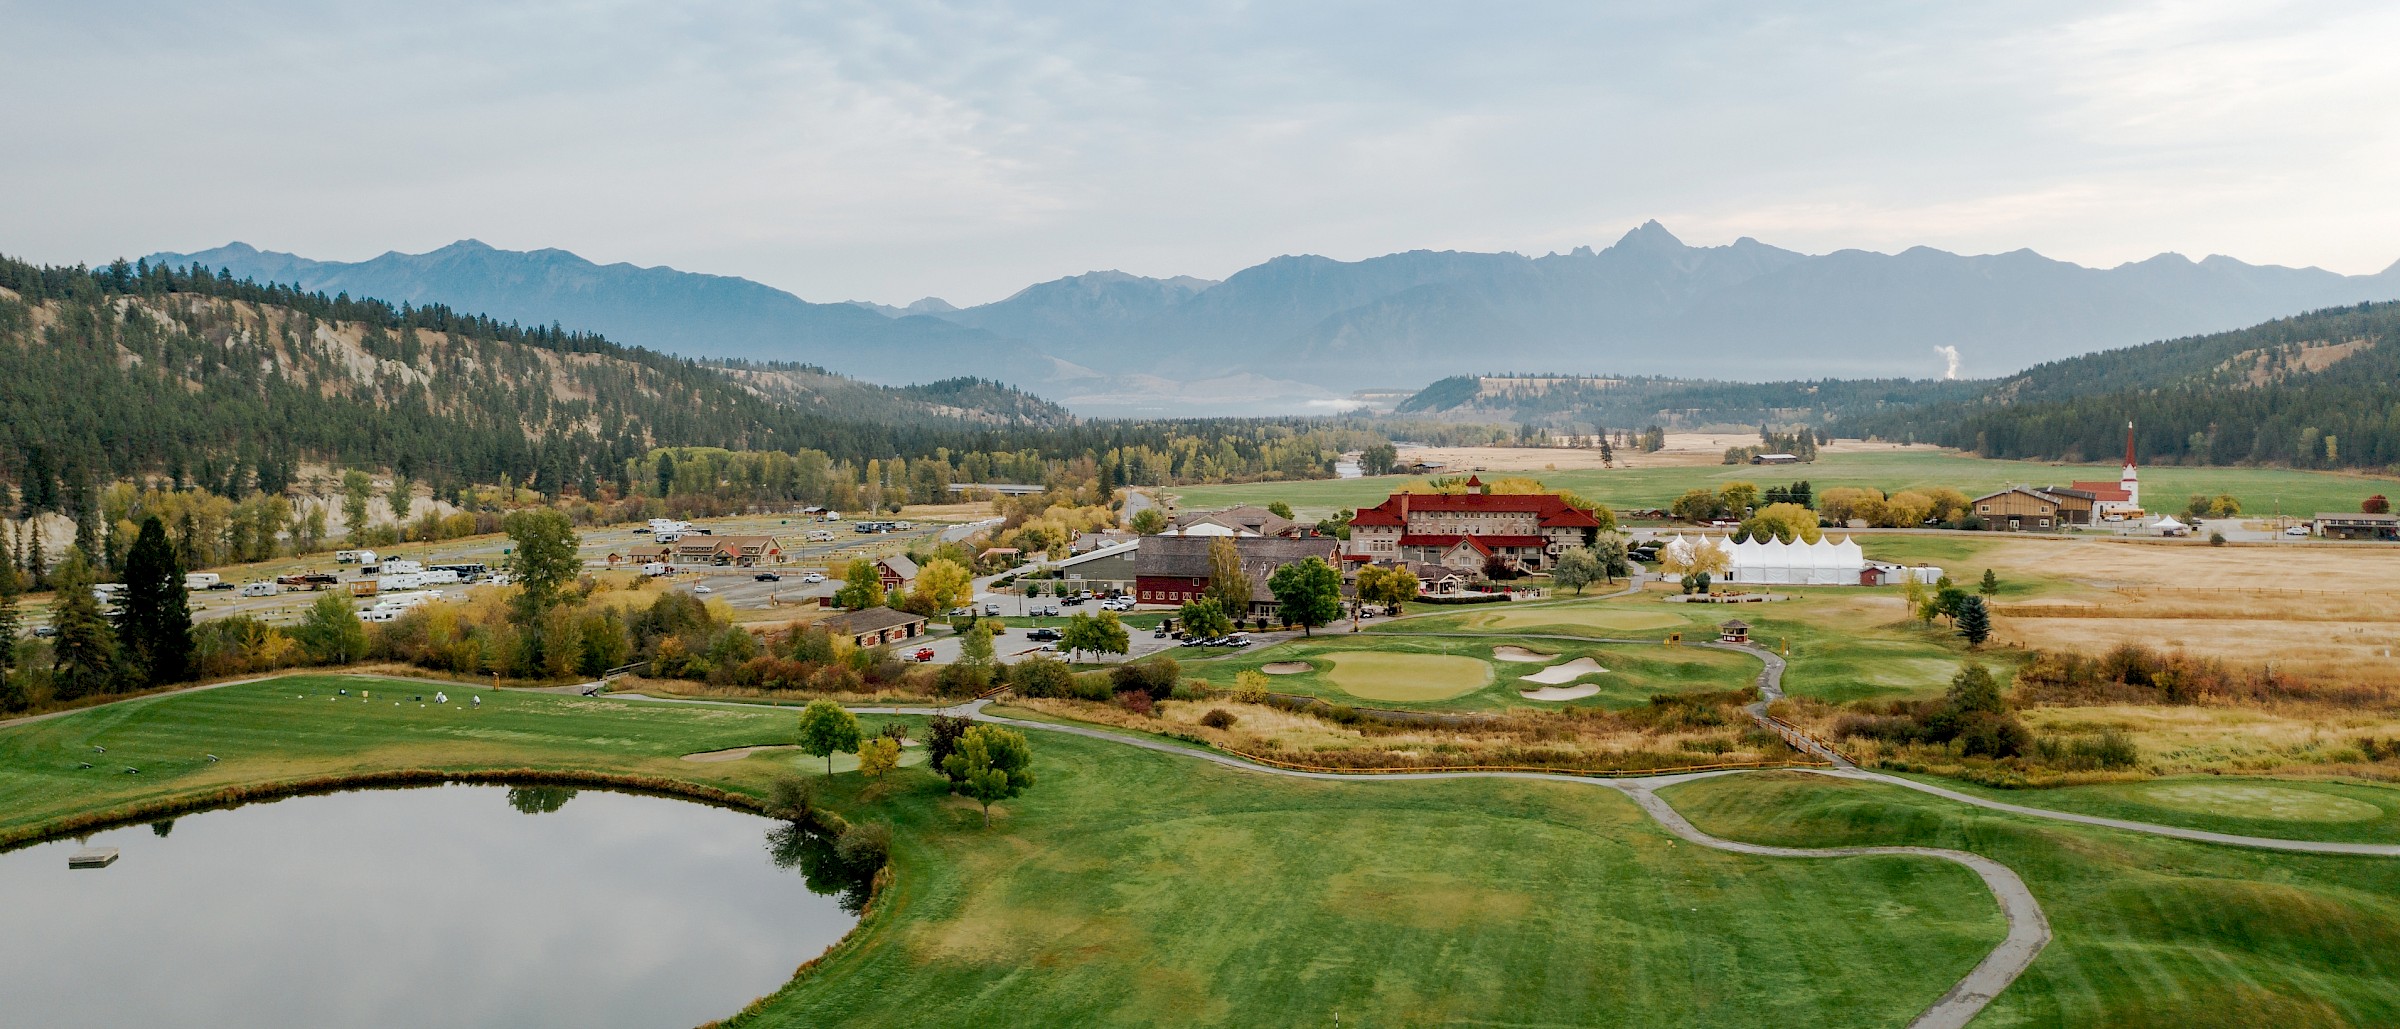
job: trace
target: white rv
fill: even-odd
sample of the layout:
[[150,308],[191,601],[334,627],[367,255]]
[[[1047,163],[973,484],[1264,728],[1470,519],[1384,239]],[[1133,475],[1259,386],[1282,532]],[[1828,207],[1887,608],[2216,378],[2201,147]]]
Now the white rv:
[[671,575],[673,571],[672,566],[664,562],[647,562],[640,567],[643,575],[653,577],[661,577]]
[[421,573],[424,569],[421,562],[414,560],[394,558],[384,560],[380,564],[380,574],[402,574]]
[[278,583],[271,581],[260,581],[246,584],[240,588],[239,596],[247,598],[254,597],[266,597],[278,595],[280,591],[280,587]]
[[187,572],[184,578],[184,585],[187,590],[205,590],[216,586],[221,580],[220,574],[211,572]]
[[371,550],[337,550],[335,556],[337,563],[372,565],[377,563],[377,553]]

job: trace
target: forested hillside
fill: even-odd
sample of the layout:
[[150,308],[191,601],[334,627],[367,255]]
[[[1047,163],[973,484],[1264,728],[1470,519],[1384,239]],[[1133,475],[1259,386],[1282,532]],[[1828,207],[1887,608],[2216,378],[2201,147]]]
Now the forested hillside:
[[855,476],[879,459],[939,457],[943,466],[961,466],[973,454],[1002,455],[1017,473],[1107,469],[1121,483],[1146,478],[1328,475],[1343,440],[1298,422],[1076,423],[1054,406],[990,382],[958,379],[888,390],[797,367],[718,368],[554,327],[523,327],[438,306],[409,307],[124,262],[100,270],[46,268],[0,259],[0,473],[29,509],[58,509],[62,489],[140,477],[237,497],[287,489],[302,462],[397,470],[446,494],[459,485],[505,481],[549,494],[633,495],[637,471],[662,446],[821,455]]
[[2098,459],[2121,452],[2126,421],[2134,422],[2142,460],[2214,464],[2266,463],[2312,468],[2378,468],[2400,464],[2400,303],[2386,302],[2321,310],[2236,331],[2174,340],[2053,362],[1990,384],[1975,398],[1861,417],[1842,431],[1929,441],[2009,458]]
[[1987,383],[1924,379],[1826,380],[1753,383],[1649,377],[1603,377],[1522,373],[1500,373],[1440,379],[1397,406],[1395,414],[1474,422],[1504,422],[1580,433],[1652,425],[1675,429],[1733,426],[1845,423],[1879,413],[1976,395]]

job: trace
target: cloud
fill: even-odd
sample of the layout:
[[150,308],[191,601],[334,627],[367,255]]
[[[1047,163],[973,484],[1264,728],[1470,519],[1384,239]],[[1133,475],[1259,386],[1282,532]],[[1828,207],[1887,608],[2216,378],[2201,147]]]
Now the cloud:
[[0,45],[0,85],[20,97],[0,178],[0,250],[68,262],[242,240],[330,259],[428,248],[462,237],[757,278],[813,298],[994,300],[1028,283],[1097,268],[1217,277],[1282,252],[1354,258],[1413,248],[1568,250],[1658,216],[1699,243],[1748,234],[1798,249],[1941,247],[1975,253],[2031,247],[2060,258],[2107,265],[2168,250],[2371,272],[2390,261],[2400,208],[2381,171],[2400,159],[2400,121],[2383,116],[2400,85],[2400,9],[2362,1],[2263,7],[2225,2],[1990,5],[1524,4],[1485,8],[1204,2],[1170,6],[1008,2],[638,3],[620,0],[358,6],[260,0],[231,8],[100,1],[12,7]]

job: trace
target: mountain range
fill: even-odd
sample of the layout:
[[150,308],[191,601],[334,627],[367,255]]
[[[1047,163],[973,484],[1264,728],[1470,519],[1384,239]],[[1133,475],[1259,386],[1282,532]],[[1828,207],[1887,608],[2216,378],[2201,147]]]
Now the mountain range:
[[1348,392],[1505,368],[1759,380],[1798,378],[1992,376],[2080,353],[2244,326],[2306,309],[2400,298],[2400,263],[2370,276],[2168,254],[2100,270],[2021,251],[1965,256],[1919,246],[1892,255],[1852,249],[1814,256],[1743,238],[1722,246],[1691,247],[1652,220],[1607,247],[1543,255],[1418,250],[1350,262],[1317,256],[1281,256],[1218,280],[1095,272],[1035,284],[997,302],[963,308],[930,297],[904,307],[810,301],[746,279],[587,261],[563,250],[505,251],[467,240],[424,254],[389,253],[358,263],[314,261],[237,244],[199,253],[152,255],[151,260],[228,269],[233,275],[408,302],[436,301],[531,323],[561,323],[686,356],[808,362],[875,381],[900,382],[963,375],[990,377],[1048,394],[1087,414],[1247,413],[1339,408]]

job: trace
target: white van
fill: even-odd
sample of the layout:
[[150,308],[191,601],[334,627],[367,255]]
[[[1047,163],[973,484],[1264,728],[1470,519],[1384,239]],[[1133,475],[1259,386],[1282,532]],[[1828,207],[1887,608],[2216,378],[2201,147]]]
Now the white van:
[[184,582],[186,590],[205,590],[216,586],[221,580],[220,574],[212,572],[187,572],[184,578]]
[[247,598],[277,596],[280,592],[280,587],[278,583],[271,581],[261,581],[244,584],[239,591],[239,596]]

